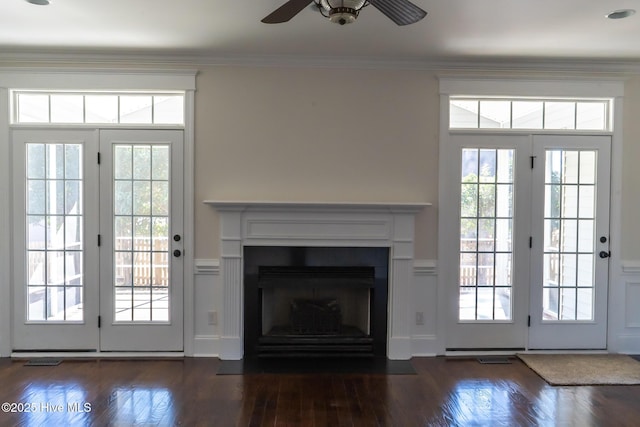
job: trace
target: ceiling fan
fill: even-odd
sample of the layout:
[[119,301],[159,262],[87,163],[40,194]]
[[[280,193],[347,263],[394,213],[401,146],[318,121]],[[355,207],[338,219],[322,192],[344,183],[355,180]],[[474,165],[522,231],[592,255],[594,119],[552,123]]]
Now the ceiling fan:
[[366,6],[371,5],[377,9],[394,22],[400,26],[412,24],[418,22],[426,16],[427,12],[423,10],[408,0],[289,0],[265,18],[260,22],[271,24],[282,23],[288,21],[299,13],[306,7],[313,2],[321,14],[330,20],[341,25],[354,22],[358,16],[360,11]]

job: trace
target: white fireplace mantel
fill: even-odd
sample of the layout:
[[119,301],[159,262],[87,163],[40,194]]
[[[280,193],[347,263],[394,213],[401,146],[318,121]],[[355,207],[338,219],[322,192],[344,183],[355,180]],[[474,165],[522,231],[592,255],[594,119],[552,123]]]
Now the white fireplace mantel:
[[243,358],[243,286],[243,246],[390,247],[388,346],[387,353],[390,359],[409,359],[411,355],[410,323],[411,319],[411,290],[413,271],[415,234],[414,229],[415,215],[431,203],[357,203],[238,201],[205,200],[204,203],[213,207],[219,212],[220,224],[220,276],[223,288],[224,304],[220,319],[222,329],[219,358],[226,360],[238,360]]
[[424,202],[416,203],[359,202],[291,202],[269,201],[235,201],[205,200],[204,203],[212,206],[221,211],[272,210],[280,211],[285,210],[297,210],[346,211],[380,212],[403,213],[417,213],[426,207],[433,204]]

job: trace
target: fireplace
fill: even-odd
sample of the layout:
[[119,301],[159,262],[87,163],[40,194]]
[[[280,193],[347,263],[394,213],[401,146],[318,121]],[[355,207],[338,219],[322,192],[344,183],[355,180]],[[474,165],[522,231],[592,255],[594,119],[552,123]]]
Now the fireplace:
[[[384,251],[386,270],[376,267],[376,284],[370,294],[376,307],[370,309],[377,316],[386,315],[386,321],[373,320],[368,333],[373,341],[373,352],[383,352],[391,360],[406,360],[412,356],[412,339],[411,335],[414,249],[414,216],[430,203],[338,203],[246,201],[204,201],[218,211],[220,223],[220,277],[223,299],[220,317],[219,357],[224,360],[240,360],[246,355],[257,351],[254,344],[263,333],[264,322],[247,315],[247,311],[256,312],[262,305],[257,284],[260,266],[325,267],[363,267],[361,263],[352,263],[347,253],[360,253],[360,249],[377,248]],[[311,261],[314,250],[307,250],[304,257],[298,251],[278,248],[317,248],[321,252],[328,247],[336,254],[321,262]],[[245,259],[245,250],[255,247],[265,258],[258,263]],[[386,296],[382,298],[382,291],[378,290],[378,282],[386,285]],[[340,248],[359,248],[355,251],[333,251]],[[388,277],[377,278],[378,271],[383,270]],[[250,328],[245,322],[263,323]],[[249,333],[254,334],[253,338],[245,337]]]
[[385,357],[387,345],[388,266],[389,248],[335,247],[248,247],[244,247],[244,347],[246,357]]

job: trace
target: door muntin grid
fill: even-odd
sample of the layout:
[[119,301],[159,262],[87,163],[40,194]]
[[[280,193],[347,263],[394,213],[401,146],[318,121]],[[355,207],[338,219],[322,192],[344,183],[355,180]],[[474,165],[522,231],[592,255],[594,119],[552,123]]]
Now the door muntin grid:
[[594,321],[596,241],[596,232],[597,150],[589,150],[547,149],[545,153],[545,177],[543,279],[543,306],[542,321]]
[[26,143],[26,237],[26,322],[84,322],[83,209],[83,144],[70,143]]
[[460,193],[461,197],[460,210],[459,308],[458,321],[510,321],[512,317],[513,224],[514,216],[514,171],[515,149],[462,148]]
[[114,190],[113,212],[114,240],[114,319],[116,323],[127,322],[141,322],[166,323],[170,322],[170,248],[169,240],[170,229],[170,146],[166,144],[114,144],[113,180]]

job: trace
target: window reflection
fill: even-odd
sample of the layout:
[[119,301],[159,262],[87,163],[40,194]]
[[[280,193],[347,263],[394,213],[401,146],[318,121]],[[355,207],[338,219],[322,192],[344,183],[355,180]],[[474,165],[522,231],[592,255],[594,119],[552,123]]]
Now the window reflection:
[[457,383],[444,405],[444,418],[449,419],[452,425],[461,426],[489,426],[512,425],[514,418],[514,393],[518,393],[518,385],[505,382],[497,384],[487,380],[469,380]]
[[[103,409],[97,407],[102,403],[90,401],[86,391],[82,386],[76,383],[55,384],[33,383],[27,386],[19,401],[29,406],[28,410],[23,410],[21,425],[26,427],[39,426],[92,426],[96,417],[104,416]],[[174,425],[175,421],[174,399],[171,391],[165,388],[151,387],[133,387],[129,388],[117,388],[111,393],[107,411],[110,425],[120,426],[145,425],[153,426]]]
[[590,412],[583,409],[592,407],[591,391],[588,387],[568,388],[564,389],[544,386],[538,390],[530,390],[536,395],[533,399],[529,396],[523,395],[522,385],[511,381],[494,381],[483,379],[459,381],[454,387],[443,405],[441,417],[451,426],[524,426],[593,425]]
[[45,384],[33,383],[28,385],[19,401],[28,407],[22,412],[23,420],[21,425],[28,427],[37,426],[91,426],[91,417],[92,403],[88,401],[86,390],[76,383],[54,384]]
[[111,420],[114,425],[172,425],[175,417],[174,408],[174,399],[171,391],[165,388],[144,388],[137,387],[133,388],[117,388],[112,394],[109,403],[111,410]]

